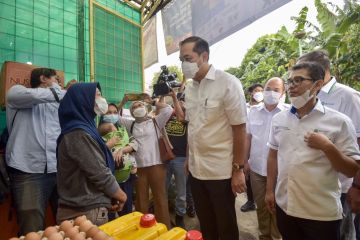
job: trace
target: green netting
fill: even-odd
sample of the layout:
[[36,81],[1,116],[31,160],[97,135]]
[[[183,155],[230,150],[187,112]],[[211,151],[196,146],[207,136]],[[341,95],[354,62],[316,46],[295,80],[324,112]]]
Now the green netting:
[[[78,68],[78,21],[77,16],[78,0],[72,0],[0,0],[0,68],[4,61],[31,62],[35,65],[44,66],[65,71],[65,78],[67,82],[73,78],[78,79],[79,75]],[[0,113],[0,130],[5,126],[5,114],[2,110]]]
[[135,10],[129,6],[119,1],[113,0],[96,0],[96,2],[112,10],[133,21],[140,24],[141,20],[141,16],[140,12]]
[[[94,8],[94,46],[95,80],[100,82],[104,96],[111,102],[118,102],[126,92],[141,92],[143,87],[142,82],[143,75],[142,68],[141,43],[141,28],[95,5]],[[135,16],[136,11],[124,4],[114,1],[107,0],[97,1],[98,2],[122,15],[124,14],[118,9],[135,13],[130,13],[125,17],[130,18],[129,16]]]
[[78,30],[77,11],[77,0],[38,0],[34,1],[24,0],[18,0],[12,1],[4,0],[0,0],[0,65],[5,61],[32,62],[33,64],[63,70],[67,81],[73,78],[78,79],[77,59],[78,51],[78,39],[77,34]]
[[[0,68],[4,61],[31,62],[36,65],[54,68],[65,71],[65,80],[77,79],[85,81],[90,81],[89,17],[89,0],[0,0]],[[95,63],[96,80],[101,82],[104,94],[111,101],[118,101],[124,92],[135,91],[142,91],[141,40],[141,28],[134,25],[116,16],[95,7]],[[98,3],[120,14],[131,21],[140,24],[141,18],[139,12],[116,0],[99,0]],[[5,125],[5,113],[0,110],[0,131]]]

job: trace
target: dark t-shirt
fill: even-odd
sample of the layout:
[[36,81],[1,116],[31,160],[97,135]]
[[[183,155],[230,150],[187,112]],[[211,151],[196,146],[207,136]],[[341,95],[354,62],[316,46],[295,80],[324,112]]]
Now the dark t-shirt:
[[174,148],[173,149],[173,153],[177,156],[181,157],[185,157],[186,155],[187,139],[187,124],[177,120],[175,115],[173,115],[167,123],[165,127],[170,141]]

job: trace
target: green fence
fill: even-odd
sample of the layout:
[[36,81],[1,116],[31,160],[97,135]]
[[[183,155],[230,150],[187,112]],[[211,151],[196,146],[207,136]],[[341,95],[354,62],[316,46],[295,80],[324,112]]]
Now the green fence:
[[[94,66],[95,80],[101,83],[104,96],[114,102],[121,100],[123,93],[129,91],[142,91],[143,73],[142,69],[140,13],[136,10],[117,0],[98,0],[94,6],[94,46],[95,52],[90,53],[89,24],[89,0],[0,0],[0,68],[4,61],[30,62],[34,65],[43,66],[65,71],[65,82],[75,79],[82,81],[90,81],[90,55],[94,55]],[[0,131],[5,125],[5,113],[0,111]]]

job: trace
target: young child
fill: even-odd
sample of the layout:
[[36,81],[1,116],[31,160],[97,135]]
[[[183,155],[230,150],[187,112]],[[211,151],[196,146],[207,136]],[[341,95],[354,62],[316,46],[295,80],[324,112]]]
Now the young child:
[[[98,129],[101,136],[105,140],[106,144],[113,154],[116,165],[116,169],[114,174],[121,188],[127,195],[127,200],[122,210],[118,213],[119,217],[132,212],[133,194],[133,184],[136,177],[137,168],[135,159],[132,153],[137,150],[138,145],[135,139],[129,137],[125,128],[119,125],[118,120],[118,110],[115,104],[109,104],[108,108],[108,112],[100,119],[100,123]],[[109,213],[109,220],[115,219],[115,215]]]

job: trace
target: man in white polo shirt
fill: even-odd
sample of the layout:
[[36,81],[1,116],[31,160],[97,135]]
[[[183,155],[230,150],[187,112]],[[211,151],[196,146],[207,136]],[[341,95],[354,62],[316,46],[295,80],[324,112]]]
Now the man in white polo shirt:
[[186,78],[194,79],[187,84],[185,92],[186,118],[188,122],[188,165],[190,185],[194,200],[196,212],[200,222],[200,228],[205,240],[216,240],[220,239],[235,240],[239,239],[235,208],[235,200],[236,194],[246,191],[245,179],[243,171],[244,163],[244,142],[246,138],[246,102],[240,81],[232,75],[216,69],[208,63],[209,57],[209,46],[206,41],[198,37],[192,36],[180,42],[180,59],[182,63],[182,70]]
[[342,215],[342,209],[340,201],[341,190],[338,173],[342,173],[349,177],[354,176],[359,167],[355,160],[360,160],[360,155],[354,126],[348,117],[334,110],[323,106],[320,100],[316,98],[316,94],[323,85],[325,72],[322,66],[316,63],[304,62],[294,66],[290,73],[290,77],[287,82],[287,89],[292,105],[290,111],[283,111],[273,117],[268,144],[270,148],[269,152],[267,173],[268,177],[265,201],[270,211],[276,213],[278,227],[284,240],[290,239],[295,240],[299,239],[336,240],[340,239],[340,226]]
[[[324,84],[317,96],[323,104],[323,105],[338,111],[348,116],[352,121],[355,127],[358,144],[360,145],[360,92],[350,87],[337,82],[336,77],[331,76],[330,67],[330,61],[326,52],[320,50],[316,50],[303,55],[298,60],[299,63],[306,61],[309,62],[318,62],[325,70]],[[345,200],[346,198],[346,194],[351,186],[352,182],[352,178],[348,178],[342,174],[340,174],[340,180],[342,187],[342,191],[341,200],[345,216],[342,222],[341,229],[341,233],[342,239],[350,240],[355,238],[354,227],[351,210]],[[356,223],[357,238],[360,239],[360,235],[358,227]],[[356,219],[360,222],[360,215],[357,215]]]
[[273,215],[266,209],[265,199],[267,175],[267,157],[269,149],[267,142],[269,135],[271,122],[272,118],[275,114],[288,109],[290,105],[282,103],[280,100],[285,93],[285,88],[283,80],[277,77],[275,77],[268,80],[265,86],[264,97],[264,104],[260,104],[252,107],[249,112],[246,125],[247,133],[247,146],[245,154],[249,162],[245,164],[245,172],[247,175],[250,170],[250,177],[253,195],[256,203],[257,209],[256,208],[259,230],[259,239],[262,240],[281,239],[281,236],[277,227],[275,215]]

